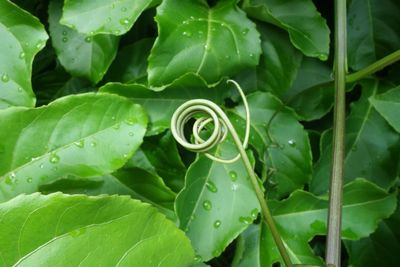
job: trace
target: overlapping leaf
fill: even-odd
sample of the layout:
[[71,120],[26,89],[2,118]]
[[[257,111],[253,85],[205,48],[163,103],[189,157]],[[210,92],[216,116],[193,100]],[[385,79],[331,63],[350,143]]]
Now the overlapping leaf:
[[[116,54],[118,46],[118,37],[110,35],[97,35],[93,36],[80,33],[68,27],[61,25],[59,21],[61,17],[62,7],[62,1],[60,0],[50,1],[49,10],[49,27],[52,40],[52,44],[56,51],[58,59],[65,69],[74,76],[83,77],[95,83],[101,80],[110,65]],[[87,22],[88,18],[84,17],[84,18]]]
[[[267,179],[276,185],[274,192],[278,196],[282,196],[291,192],[295,189],[301,188],[311,179],[312,163],[312,158],[310,145],[308,136],[302,125],[297,120],[292,111],[284,106],[277,98],[268,93],[258,92],[247,96],[248,102],[250,107],[251,121],[251,131],[249,143],[256,149],[261,160],[262,160],[271,176]],[[245,113],[242,105],[234,110],[230,117],[237,130],[242,134],[244,131],[244,123]]]
[[[231,164],[225,164],[213,161],[201,154],[196,161],[190,166],[186,175],[186,181],[184,189],[179,193],[176,202],[176,213],[179,219],[181,229],[183,229],[191,240],[199,261],[206,261],[214,257],[218,257],[231,241],[250,224],[258,215],[259,209],[259,205],[255,195],[254,190],[241,160]],[[227,141],[217,147],[216,155],[222,158],[229,158],[236,155],[237,151],[233,143]]]
[[156,19],[159,27],[159,33],[149,59],[148,78],[150,86],[159,87],[167,85],[183,75],[190,72],[200,75],[210,84],[217,82],[224,76],[232,75],[245,67],[257,65],[259,56],[261,52],[259,34],[256,30],[255,26],[237,6],[235,0],[227,0],[219,1],[211,9],[206,2],[202,0],[187,1],[171,0],[166,0],[158,7]]
[[[270,204],[273,215],[282,236],[284,242],[294,263],[309,264],[320,266],[322,265],[322,260],[315,256],[311,248],[307,243],[316,235],[326,235],[328,207],[328,202],[326,197],[317,197],[308,192],[300,191],[295,191],[289,198],[283,201],[271,201]],[[362,179],[358,179],[344,187],[343,221],[342,226],[342,238],[353,240],[359,239],[365,237],[374,232],[380,220],[389,217],[394,211],[396,207],[396,198],[395,194],[389,194],[372,183]],[[280,261],[283,263],[270,233],[266,226],[259,225],[258,233],[254,228],[251,233],[247,233],[243,236],[245,248],[241,255],[236,256],[244,260],[255,252],[248,248],[257,247],[259,256],[251,256],[252,262],[247,262],[248,266],[271,266],[276,262]],[[246,266],[240,264],[236,266]]]
[[192,266],[194,255],[190,242],[176,226],[153,208],[127,197],[115,196],[108,196],[90,197],[81,195],[71,196],[58,193],[45,196],[36,193],[32,195],[21,195],[8,202],[0,204],[0,255],[5,266],[91,266],[101,264],[112,266]]
[[0,112],[0,119],[3,129],[0,133],[0,153],[1,157],[0,166],[0,202],[22,193],[36,192],[39,185],[51,182],[60,177],[68,174],[80,177],[87,177],[106,174],[120,168],[140,145],[146,128],[147,119],[141,107],[132,103],[128,100],[115,95],[87,93],[86,94],[61,98],[47,106],[35,109],[11,108]]
[[[400,143],[400,136],[388,124],[385,120],[372,106],[368,99],[370,97],[374,97],[381,90],[385,90],[385,86],[381,85],[377,81],[363,82],[362,94],[361,98],[352,105],[352,110],[346,121],[346,149],[344,163],[345,163],[344,178],[346,183],[358,177],[363,177],[373,182],[382,187],[387,188],[391,186],[395,180],[398,174],[399,155]],[[323,135],[321,139],[321,157],[315,167],[314,176],[309,187],[313,193],[320,194],[324,193],[328,190],[329,184],[332,142],[332,131],[328,130]]]
[[312,57],[317,57],[323,60],[327,59],[329,52],[329,36],[330,32],[325,20],[319,13],[311,0],[292,0],[288,1],[280,0],[245,0],[243,3],[244,10],[251,16],[257,19],[274,24],[288,31],[291,40],[294,46],[301,50],[306,55]]
[[121,35],[127,32],[132,26],[140,15],[148,6],[153,0],[111,0],[92,1],[70,0],[66,0],[64,5],[61,23],[75,29],[81,33],[93,35],[98,34],[108,34]]
[[20,106],[33,107],[35,104],[35,97],[32,91],[31,82],[32,63],[34,57],[44,46],[48,37],[43,27],[37,19],[30,14],[8,1],[0,1],[0,41],[0,73],[0,109],[6,108],[10,106]]

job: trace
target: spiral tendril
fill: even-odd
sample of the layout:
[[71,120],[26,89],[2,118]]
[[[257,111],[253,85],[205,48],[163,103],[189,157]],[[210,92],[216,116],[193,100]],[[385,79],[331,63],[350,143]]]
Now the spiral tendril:
[[[230,159],[222,159],[208,153],[207,152],[220,143],[224,141],[227,136],[228,132],[236,132],[233,126],[224,112],[217,104],[205,99],[195,99],[187,101],[183,104],[175,111],[171,120],[171,130],[173,135],[177,142],[187,149],[196,152],[206,152],[205,155],[212,160],[223,163],[232,163],[240,159],[240,153]],[[244,140],[242,144],[245,150],[247,148],[250,131],[250,114],[248,104],[245,96],[239,84],[233,80],[228,80],[227,82],[233,83],[241,96],[244,105],[246,116],[246,124]],[[192,129],[194,143],[189,142],[184,135],[184,128],[187,122],[194,117],[195,119]],[[209,123],[213,123],[214,127],[213,131],[209,137],[205,140],[200,137],[200,133]],[[198,113],[206,116],[195,118]]]

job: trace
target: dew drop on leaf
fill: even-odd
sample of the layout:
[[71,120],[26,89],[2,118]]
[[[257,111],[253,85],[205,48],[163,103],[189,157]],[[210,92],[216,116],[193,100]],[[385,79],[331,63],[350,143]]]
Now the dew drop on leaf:
[[98,144],[94,141],[92,141],[90,144],[91,147],[94,147]]
[[62,34],[62,35],[66,36],[67,35],[67,31],[63,31]]
[[189,39],[192,35],[192,33],[188,31],[184,31],[182,34],[182,35],[188,37]]
[[206,184],[207,189],[212,192],[215,193],[218,191],[218,190],[216,186],[212,181],[208,181]]
[[44,164],[42,162],[39,166],[39,168],[43,169],[44,168]]
[[49,162],[55,164],[59,162],[60,161],[60,157],[59,156],[55,154],[51,154],[49,160]]
[[67,42],[68,40],[68,38],[67,37],[63,37],[62,40],[63,42]]
[[132,118],[128,118],[127,120],[124,121],[129,125],[133,125],[137,122],[135,118],[134,117],[130,117]]
[[85,38],[85,42],[90,43],[92,41],[92,37],[89,36]]
[[204,49],[207,51],[209,51],[211,49],[209,45],[205,44],[207,45],[204,45]]
[[1,80],[4,82],[8,82],[9,81],[9,77],[8,74],[4,74],[1,76]]
[[254,219],[256,219],[258,215],[259,212],[257,208],[256,208],[252,210],[251,213],[251,217]]
[[80,148],[83,148],[84,146],[84,140],[80,140],[75,142],[74,141],[74,145]]
[[212,206],[211,202],[209,200],[205,200],[203,203],[203,208],[206,210],[211,210]]
[[231,187],[232,192],[233,191],[237,191],[238,187],[239,187],[237,183],[233,183]]
[[239,221],[245,224],[251,224],[253,220],[251,217],[245,217],[241,216],[239,219]]
[[220,220],[216,220],[213,225],[215,227],[213,228],[217,228],[216,229],[220,227],[221,223],[221,221]]
[[133,132],[129,132],[128,135],[130,136],[134,136],[134,133]]
[[294,139],[290,139],[289,141],[288,139],[288,143],[291,147],[295,147],[296,145],[296,141]]
[[200,255],[196,255],[194,258],[194,260],[196,263],[200,263],[202,261],[202,257]]
[[111,22],[112,21],[111,17],[108,17],[107,20],[107,22]]
[[112,127],[112,128],[116,130],[120,129],[120,124],[117,124]]
[[242,30],[242,34],[245,35],[249,32],[249,29],[248,28],[244,28],[246,29]]
[[318,57],[321,61],[326,61],[328,58],[327,54],[319,54]]
[[19,55],[20,60],[21,59],[24,59],[25,57],[25,53],[23,52],[22,51]]
[[23,90],[20,86],[17,90],[19,90],[17,91],[21,93]]
[[115,34],[117,35],[121,33],[120,32],[119,30],[115,30],[114,33]]
[[125,18],[123,19],[121,19],[120,22],[122,25],[128,25],[129,23],[129,19]]
[[27,183],[32,183],[33,179],[30,177],[26,179]]
[[253,58],[255,56],[253,55],[255,54],[251,53],[250,52],[249,57]]
[[234,171],[230,171],[229,174],[230,178],[233,182],[237,180],[237,173]]

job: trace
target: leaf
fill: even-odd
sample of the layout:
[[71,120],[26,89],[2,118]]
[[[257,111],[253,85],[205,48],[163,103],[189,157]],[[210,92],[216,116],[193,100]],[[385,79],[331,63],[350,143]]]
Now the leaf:
[[[317,197],[308,192],[297,190],[288,199],[281,201],[270,201],[269,204],[279,231],[292,259],[293,263],[309,264],[322,266],[322,260],[315,256],[308,243],[315,235],[325,235],[327,227],[328,201],[326,196],[321,197]],[[357,179],[344,187],[344,196],[342,230],[342,239],[355,240],[369,235],[374,232],[380,220],[389,217],[394,211],[396,207],[396,195],[387,193],[382,189],[378,187],[374,184],[362,179]],[[272,264],[279,261],[283,263],[270,233],[266,226],[263,224],[260,240],[260,266],[272,266]]]
[[153,0],[103,0],[94,2],[92,1],[69,0],[64,2],[63,14],[60,22],[65,25],[85,34],[95,35],[100,34],[108,34],[121,35],[127,32],[132,26],[140,15],[148,6]]
[[146,135],[154,135],[162,132],[170,127],[170,121],[175,110],[182,104],[188,100],[198,98],[203,98],[211,100],[217,103],[221,103],[223,100],[223,96],[228,92],[217,89],[223,89],[221,88],[209,88],[199,76],[195,75],[186,75],[179,79],[162,91],[156,92],[143,85],[137,84],[108,83],[99,89],[100,92],[104,92],[116,94],[132,99],[135,102],[141,104],[149,116],[150,122],[150,126]]
[[217,83],[224,76],[233,75],[245,67],[257,65],[259,56],[261,52],[259,34],[256,30],[255,26],[237,6],[235,0],[218,1],[216,5],[210,8],[205,1],[201,0],[190,1],[166,0],[157,8],[156,20],[159,28],[159,33],[149,58],[148,79],[150,86],[161,87],[169,84],[186,73],[194,73],[199,75],[209,84]]
[[400,110],[400,85],[387,92],[379,95],[375,95],[369,98],[370,103],[372,104],[374,108],[378,111],[381,116],[385,118],[388,123],[398,132],[400,132],[400,119],[398,115],[398,111]]
[[380,266],[383,262],[386,267],[396,267],[400,261],[400,256],[398,252],[400,249],[400,233],[399,229],[400,221],[400,206],[398,201],[397,209],[395,213],[389,218],[381,222],[377,230],[368,237],[366,237],[357,241],[345,241],[345,245],[349,256],[349,262],[353,267],[362,266]]
[[52,182],[58,178],[67,174],[80,177],[88,177],[101,175],[109,173],[121,167],[140,145],[146,128],[147,119],[140,106],[132,104],[129,100],[113,95],[88,93],[61,98],[44,107],[34,109],[18,108],[11,108],[0,112],[0,120],[5,130],[0,132],[0,148],[1,153],[0,170],[0,201],[4,201],[22,193],[35,192],[40,185]]
[[[275,97],[269,93],[256,92],[247,96],[247,100],[250,108],[250,112],[251,130],[249,143],[254,147],[258,154],[259,158],[263,163],[266,169],[270,174],[267,180],[275,185],[274,192],[269,193],[269,197],[281,197],[286,195],[296,189],[300,188],[311,179],[312,165],[312,158],[310,145],[307,133],[302,126],[297,120],[292,111],[286,107]],[[230,114],[230,118],[238,132],[243,136],[245,123],[245,112],[242,104]]]
[[117,82],[128,83],[136,82],[143,83],[141,82],[147,83],[147,58],[149,54],[154,41],[153,39],[143,39],[139,41],[121,48],[118,52],[117,56],[111,65],[106,75],[104,80]]
[[325,20],[318,11],[311,0],[292,0],[288,1],[280,0],[245,0],[243,3],[243,8],[249,16],[275,25],[288,31],[290,39],[295,47],[299,49],[304,55],[312,57],[317,57],[321,60],[325,60],[328,58],[329,50],[329,37],[330,31]]
[[298,50],[294,48],[286,34],[281,30],[266,24],[258,24],[258,29],[261,34],[262,43],[261,43],[263,54],[260,59],[260,63],[257,69],[258,86],[259,90],[271,92],[278,96],[282,96],[291,86],[296,76],[302,58]]
[[31,85],[32,62],[35,56],[44,46],[48,38],[48,36],[42,24],[34,17],[14,4],[8,1],[0,1],[0,51],[2,51],[0,54],[0,110],[12,106],[20,106],[33,107],[35,104],[35,97]]
[[[231,241],[250,224],[258,215],[259,209],[259,205],[252,186],[245,168],[241,160],[231,164],[225,164],[213,161],[203,155],[199,155],[198,159],[190,166],[186,175],[186,180],[184,189],[178,194],[175,205],[176,213],[179,219],[179,227],[185,230],[187,236],[190,238],[195,251],[198,256],[199,261],[206,261],[214,257],[218,257]],[[222,158],[230,158],[238,153],[233,143],[227,141],[217,147],[216,155]]]
[[[95,83],[99,82],[103,77],[114,58],[118,48],[118,37],[110,35],[102,35],[90,36],[79,33],[74,30],[59,23],[61,17],[62,1],[58,0],[50,1],[49,10],[49,28],[53,46],[56,51],[57,57],[63,67],[74,76],[83,77]],[[84,21],[88,21],[86,16]]]
[[400,48],[400,29],[398,26],[400,23],[400,18],[398,15],[400,12],[400,5],[398,1],[394,0],[370,0],[366,1],[362,0],[354,0],[349,3],[347,24],[348,36],[347,42],[348,50],[348,65],[354,70],[358,70],[370,64],[396,50]]
[[253,224],[248,227],[237,239],[236,249],[234,258],[232,263],[232,267],[245,267],[249,266],[256,267],[261,267],[260,258],[260,253],[261,253],[260,249],[261,231],[260,232],[261,226]]
[[[359,101],[353,103],[351,112],[346,121],[345,147],[346,147],[344,162],[345,166],[344,171],[344,182],[346,183],[358,177],[363,177],[371,181],[384,188],[389,188],[393,183],[398,175],[400,139],[400,137],[375,110],[369,102],[368,98],[373,97],[381,91],[385,91],[385,86],[381,85],[376,81],[367,82],[362,83],[362,95]],[[322,194],[328,191],[330,174],[332,143],[332,130],[328,130],[322,135],[320,144],[321,152],[321,157],[315,166],[313,179],[310,184],[310,191],[316,194]]]
[[99,264],[111,266],[191,266],[194,256],[189,240],[177,229],[173,223],[167,220],[153,208],[146,204],[120,196],[107,196],[91,197],[80,195],[71,196],[58,193],[44,196],[37,193],[30,195],[21,195],[5,203],[0,204],[0,252],[4,263],[8,266],[91,266]]

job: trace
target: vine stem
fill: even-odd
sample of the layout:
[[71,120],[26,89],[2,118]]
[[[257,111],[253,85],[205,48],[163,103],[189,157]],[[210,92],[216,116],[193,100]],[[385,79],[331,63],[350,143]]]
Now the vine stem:
[[[237,159],[241,158],[244,164],[246,170],[249,176],[257,198],[260,204],[262,216],[264,221],[270,229],[273,238],[284,262],[287,267],[293,267],[290,257],[276,226],[273,218],[250,162],[245,150],[249,132],[249,112],[246,99],[240,87],[235,81],[228,80],[235,84],[244,102],[247,117],[245,140],[243,145],[234,127],[225,113],[217,104],[205,99],[198,99],[190,100],[181,105],[175,112],[171,120],[171,131],[174,137],[183,147],[196,152],[206,152],[217,144],[223,141],[226,136],[226,130],[230,133],[238,150],[240,157],[236,157],[228,160],[215,157],[206,153],[207,156],[213,160],[224,163],[231,163]],[[184,136],[184,126],[192,117],[199,113],[207,113],[211,118],[201,118],[197,119],[194,125],[193,130],[195,140],[195,144],[189,143]],[[199,133],[211,120],[214,125],[214,129],[209,138],[205,141],[199,137]]]
[[329,195],[328,228],[327,242],[326,263],[329,266],[340,267],[341,243],[342,200],[343,194],[342,190],[343,182],[344,160],[345,147],[344,143],[345,127],[345,99],[346,77],[346,44],[347,40],[346,35],[346,0],[335,0],[335,60],[334,64],[335,82],[335,95],[334,118],[333,152],[332,161],[332,170]]

